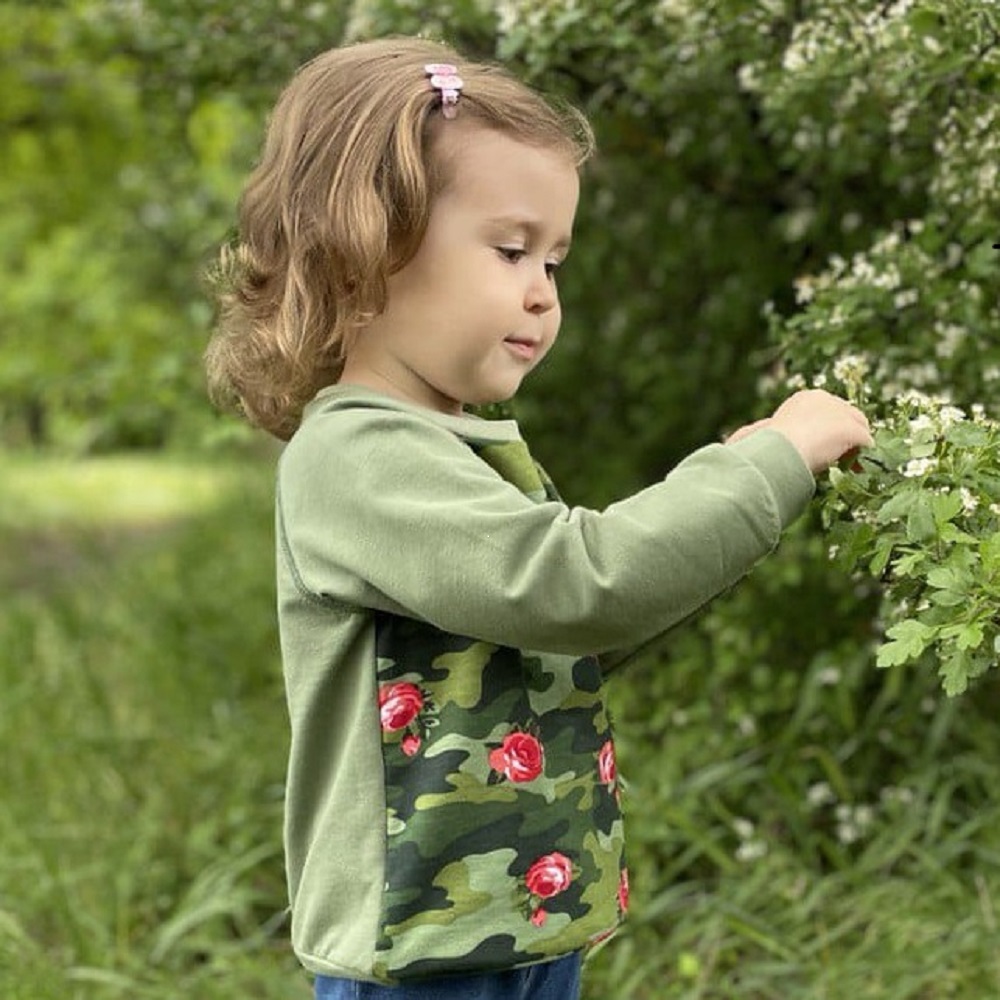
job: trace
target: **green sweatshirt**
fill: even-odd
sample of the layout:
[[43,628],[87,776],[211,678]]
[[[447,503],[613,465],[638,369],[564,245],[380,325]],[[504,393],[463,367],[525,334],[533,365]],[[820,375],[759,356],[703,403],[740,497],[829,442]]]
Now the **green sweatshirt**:
[[657,637],[745,575],[769,551],[812,496],[813,479],[791,443],[766,429],[731,445],[713,444],[694,453],[658,483],[600,512],[563,504],[529,455],[515,423],[440,414],[352,386],[334,386],[317,395],[279,463],[277,509],[279,619],[291,731],[285,834],[294,948],[305,966],[314,973],[388,982],[448,973],[502,970],[585,949],[614,931],[628,902],[613,742],[601,691],[601,656]]

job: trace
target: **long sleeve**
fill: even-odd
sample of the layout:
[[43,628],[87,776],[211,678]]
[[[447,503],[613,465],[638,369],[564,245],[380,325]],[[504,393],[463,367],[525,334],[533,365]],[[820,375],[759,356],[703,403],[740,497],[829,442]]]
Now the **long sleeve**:
[[779,433],[763,430],[733,445],[711,445],[692,454],[662,481],[599,512],[552,502],[535,503],[496,473],[453,430],[404,409],[368,407],[334,409],[312,415],[286,450],[279,472],[279,534],[285,557],[293,568],[297,587],[325,601],[373,608],[424,620],[443,630],[506,646],[582,655],[640,644],[663,632],[740,579],[776,545],[782,530],[800,513],[813,492],[813,479],[793,447]]

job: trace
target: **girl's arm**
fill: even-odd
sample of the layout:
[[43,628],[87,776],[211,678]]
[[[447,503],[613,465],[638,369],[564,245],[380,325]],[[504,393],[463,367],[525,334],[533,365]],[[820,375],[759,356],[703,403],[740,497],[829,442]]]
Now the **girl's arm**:
[[500,477],[455,434],[418,415],[389,409],[358,408],[317,415],[309,419],[283,455],[279,480],[278,528],[281,547],[304,591],[332,603],[365,606],[425,620],[446,631],[519,648],[585,655],[642,643],[662,633],[740,579],[776,545],[782,531],[800,513],[813,493],[814,480],[794,447],[781,434],[765,429],[731,445],[711,445],[692,454],[662,481],[599,512],[552,502],[537,504]]

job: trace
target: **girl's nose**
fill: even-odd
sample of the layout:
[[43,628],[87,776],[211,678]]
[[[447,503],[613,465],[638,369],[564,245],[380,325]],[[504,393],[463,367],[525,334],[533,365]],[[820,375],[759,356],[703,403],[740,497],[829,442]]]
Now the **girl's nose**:
[[557,291],[554,279],[543,265],[533,271],[531,282],[526,292],[525,309],[530,312],[541,314],[549,311],[557,305],[558,301]]

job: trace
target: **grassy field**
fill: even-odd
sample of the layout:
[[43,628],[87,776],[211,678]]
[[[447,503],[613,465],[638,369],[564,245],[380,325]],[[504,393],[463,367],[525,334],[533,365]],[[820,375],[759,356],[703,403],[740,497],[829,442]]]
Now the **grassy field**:
[[[0,995],[6,1000],[233,1000],[307,1000],[310,987],[287,949],[280,839],[286,723],[273,617],[270,462],[156,457],[68,461],[0,455],[0,742]],[[996,691],[984,688],[980,700],[945,706],[914,682],[911,696],[847,704],[856,681],[802,680],[793,712],[760,709],[754,725],[719,715],[717,698],[699,676],[673,673],[652,663],[616,679],[611,690],[620,728],[620,763],[628,779],[634,914],[627,929],[588,964],[587,1000],[979,1000],[1000,995],[1000,730],[995,724]],[[835,716],[845,720],[834,736],[819,738],[813,721]],[[877,752],[890,730],[901,743],[891,759]]]
[[0,813],[0,982],[5,999],[308,997],[310,990],[284,947],[279,836],[286,733],[270,588],[269,465],[119,457],[79,463],[4,457],[0,461],[0,539],[5,597],[0,622],[0,658],[3,809]]

